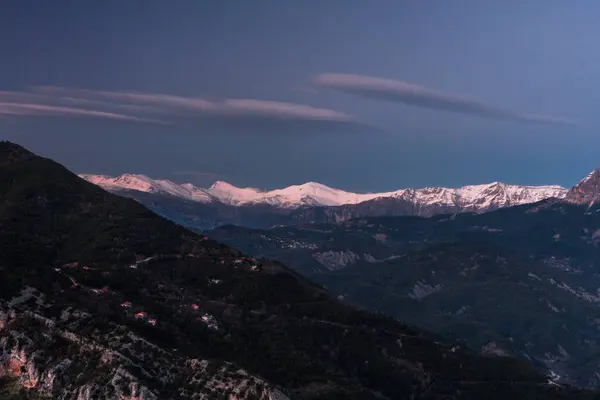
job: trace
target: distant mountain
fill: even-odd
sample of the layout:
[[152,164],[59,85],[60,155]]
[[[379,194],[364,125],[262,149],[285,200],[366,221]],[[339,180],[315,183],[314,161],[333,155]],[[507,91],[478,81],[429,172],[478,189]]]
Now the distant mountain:
[[180,185],[167,180],[156,180],[140,174],[124,174],[114,178],[102,175],[79,174],[80,177],[109,191],[118,191],[129,190],[150,193],[168,195],[188,200],[203,202],[219,201],[219,199],[210,194],[210,190],[198,188],[191,184],[184,184]]
[[566,199],[549,199],[538,203],[501,209],[483,214],[469,213],[429,217],[382,217],[358,218],[334,224],[305,224],[257,230],[227,225],[206,233],[210,237],[237,247],[248,253],[280,260],[323,285],[340,298],[365,308],[389,314],[465,343],[479,351],[523,357],[561,381],[583,386],[600,387],[600,204],[598,200],[598,170],[570,190]]
[[560,186],[519,186],[495,182],[490,184],[467,186],[455,189],[443,188],[403,189],[391,192],[359,194],[330,188],[321,184],[312,182],[271,191],[262,191],[252,188],[238,188],[224,182],[217,182],[209,188],[199,188],[191,184],[179,185],[167,180],[155,180],[143,175],[126,174],[115,178],[99,175],[81,174],[83,178],[112,192],[134,198],[162,215],[191,227],[199,229],[211,228],[224,224],[234,224],[260,228],[304,222],[336,222],[358,217],[388,215],[410,215],[429,216],[444,213],[475,212],[479,213],[516,205],[534,203],[547,198],[563,198],[568,191]]
[[596,394],[558,385],[525,363],[508,357],[485,356],[416,328],[408,327],[391,318],[354,309],[332,298],[328,293],[277,262],[253,259],[231,248],[200,236],[157,216],[135,201],[115,196],[75,176],[55,162],[37,156],[12,143],[0,142],[0,361],[0,397],[15,399],[167,399],[310,400],[324,399],[376,400],[409,399],[422,400],[447,399],[594,399]]

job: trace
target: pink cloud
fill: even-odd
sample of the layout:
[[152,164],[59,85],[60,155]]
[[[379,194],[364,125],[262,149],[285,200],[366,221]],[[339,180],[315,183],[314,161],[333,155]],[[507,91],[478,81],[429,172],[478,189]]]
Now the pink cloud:
[[334,110],[313,107],[301,104],[253,99],[226,99],[222,101],[211,101],[201,98],[152,93],[96,91],[83,89],[73,89],[58,87],[45,86],[33,88],[36,92],[74,98],[111,100],[120,104],[147,104],[157,107],[162,111],[176,113],[178,108],[196,112],[198,116],[226,117],[235,116],[260,116],[266,118],[307,120],[348,121],[352,119],[350,115]]
[[475,115],[487,118],[510,120],[526,122],[554,124],[575,124],[575,121],[565,118],[540,114],[528,114],[504,110],[490,105],[482,101],[449,93],[445,93],[409,83],[395,80],[352,74],[343,74],[328,73],[319,75],[312,80],[320,86],[363,97],[392,102],[397,102],[419,107]]
[[246,98],[234,98],[215,100],[158,93],[143,93],[127,91],[103,91],[47,86],[39,86],[23,92],[7,91],[0,91],[0,114],[16,116],[71,116],[105,118],[117,120],[147,122],[167,124],[177,124],[202,131],[271,132],[284,130],[288,132],[302,132],[322,130],[348,132],[354,127],[361,130],[373,128],[357,123],[351,115],[335,110],[294,103]]
[[140,118],[121,114],[99,111],[59,106],[54,106],[42,104],[21,103],[7,102],[0,102],[0,114],[11,115],[21,115],[19,116],[33,115],[83,116],[105,118],[120,120],[125,120],[142,122],[146,122],[145,120]]
[[180,107],[204,111],[214,109],[214,104],[203,99],[162,94],[131,92],[123,92],[117,91],[113,92],[107,91],[99,91],[83,89],[74,89],[50,86],[40,86],[33,88],[36,92],[61,96],[69,96],[74,98],[85,99],[93,98],[109,100],[125,104],[135,103],[150,104],[158,106],[176,107]]
[[226,112],[234,114],[251,115],[259,115],[276,117],[297,119],[318,120],[347,121],[353,119],[350,115],[340,112],[328,109],[316,108],[309,106],[291,103],[250,99],[228,99],[223,102],[219,108]]

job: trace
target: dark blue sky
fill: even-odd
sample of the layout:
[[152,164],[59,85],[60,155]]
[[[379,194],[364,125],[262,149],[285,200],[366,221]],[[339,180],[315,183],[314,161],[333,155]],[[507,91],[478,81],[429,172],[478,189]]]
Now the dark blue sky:
[[107,0],[97,2],[10,0],[3,2],[0,25],[0,139],[14,140],[41,154],[55,159],[77,172],[115,174],[127,172],[144,173],[153,177],[208,184],[218,178],[236,185],[271,188],[312,181],[353,191],[377,191],[437,185],[455,186],[496,181],[525,184],[572,184],[600,163],[600,113],[596,112],[600,101],[600,23],[600,3],[592,0],[574,3],[556,0],[490,2],[458,0],[450,2],[333,0],[322,1],[238,0],[195,1]]

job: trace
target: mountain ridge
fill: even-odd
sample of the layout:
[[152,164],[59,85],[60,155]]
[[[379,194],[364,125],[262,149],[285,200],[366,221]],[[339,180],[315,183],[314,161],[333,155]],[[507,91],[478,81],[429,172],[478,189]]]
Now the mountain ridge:
[[113,193],[135,199],[159,214],[190,228],[198,230],[214,228],[223,225],[232,224],[256,228],[267,228],[279,225],[292,225],[300,223],[327,223],[338,222],[360,217],[412,215],[428,217],[439,214],[451,214],[468,212],[481,213],[501,208],[538,202],[555,196],[562,199],[568,191],[560,186],[533,187],[512,185],[495,182],[484,185],[473,185],[455,189],[442,188],[402,189],[394,192],[363,194],[355,194],[330,188],[324,185],[314,182],[266,192],[253,188],[237,188],[227,183],[219,181],[209,188],[203,189],[190,184],[179,185],[167,180],[154,180],[144,175],[125,174],[115,178],[99,175],[82,175],[83,178]]
[[[317,182],[308,182],[279,189],[265,191],[250,187],[240,188],[223,181],[217,181],[208,188],[200,188],[190,183],[178,184],[168,180],[154,179],[142,174],[125,174],[115,177],[104,175],[78,174],[83,178],[108,190],[134,190],[149,193],[163,193],[194,201],[205,202],[217,200],[229,205],[269,204],[287,208],[297,208],[303,206],[337,206],[357,204],[363,202],[383,198],[433,198],[431,201],[469,203],[479,203],[482,195],[497,188],[514,205],[536,202],[551,197],[563,197],[568,190],[558,185],[544,185],[536,186],[507,184],[500,182],[492,182],[488,184],[468,185],[456,188],[438,187],[408,188],[387,192],[355,193],[333,188]],[[434,195],[440,195],[439,199]]]

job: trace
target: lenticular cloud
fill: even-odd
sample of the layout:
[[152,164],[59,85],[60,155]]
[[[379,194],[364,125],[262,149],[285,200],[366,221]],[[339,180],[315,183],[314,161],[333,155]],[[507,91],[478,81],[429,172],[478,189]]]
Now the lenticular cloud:
[[442,92],[400,81],[353,74],[335,74],[327,73],[315,77],[314,81],[317,85],[358,96],[392,102],[396,102],[424,108],[474,115],[486,118],[509,120],[524,122],[552,124],[574,124],[575,121],[560,117],[538,114],[526,114],[504,110],[490,105],[479,100]]

